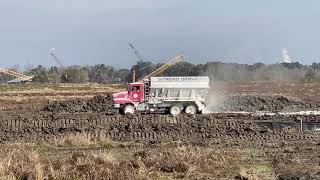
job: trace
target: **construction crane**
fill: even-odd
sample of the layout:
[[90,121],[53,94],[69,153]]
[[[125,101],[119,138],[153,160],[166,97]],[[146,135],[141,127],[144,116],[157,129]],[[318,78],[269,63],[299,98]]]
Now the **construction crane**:
[[0,68],[0,73],[1,73],[15,77],[24,81],[32,81],[33,76],[28,76],[18,72],[11,70],[3,68]]
[[[144,62],[144,59],[137,49],[131,44],[133,43],[128,43],[130,48],[132,49],[137,58],[138,58],[139,62]],[[132,82],[135,82],[136,80],[136,71],[138,71],[133,69],[131,70],[132,72]],[[139,70],[141,70],[140,68]]]
[[[151,73],[143,78],[142,80],[147,79],[153,76],[156,76],[160,74],[175,64],[181,61],[185,58],[184,55],[180,55],[182,54],[178,55],[167,63],[162,66]],[[135,54],[137,58],[138,58],[141,63],[142,61],[143,63],[144,59],[136,48],[130,43],[129,44],[129,45]],[[140,69],[136,70],[132,69],[132,82],[135,82],[136,80],[136,71],[139,71],[150,67],[150,66]]]
[[174,58],[151,73],[143,78],[142,80],[149,79],[151,77],[152,77],[156,76],[160,74],[172,66],[179,62],[183,61],[185,58],[185,56],[181,54],[178,55],[174,57]]
[[144,60],[144,59],[137,49],[130,43],[129,42],[129,47],[132,49],[139,61],[143,62]]
[[66,68],[65,67],[61,60],[55,55],[55,48],[52,48],[49,52],[51,56],[52,56],[54,60],[60,67],[62,71]]

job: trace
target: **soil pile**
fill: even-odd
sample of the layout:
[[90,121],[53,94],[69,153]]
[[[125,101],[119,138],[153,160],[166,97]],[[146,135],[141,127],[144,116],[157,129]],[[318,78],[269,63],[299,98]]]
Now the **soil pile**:
[[80,99],[63,101],[61,102],[54,102],[48,105],[43,108],[44,111],[53,112],[107,112],[111,114],[113,114],[114,113],[112,105],[112,101],[111,96],[95,96],[94,98],[87,100]]
[[[222,112],[229,111],[245,111],[249,112],[262,111],[274,112],[285,111],[299,111],[314,110],[319,109],[320,106],[317,103],[309,101],[305,101],[297,99],[289,98],[282,96],[265,97],[253,96],[228,96],[221,102],[212,109],[209,110]],[[53,112],[106,112],[114,114],[115,112],[112,106],[112,100],[111,96],[96,96],[92,99],[86,100],[82,99],[59,101],[51,103],[43,108],[44,111]]]
[[317,108],[316,105],[313,104],[309,102],[305,102],[301,100],[294,99],[290,99],[286,97],[282,96],[267,97],[251,96],[231,96],[226,98],[224,102],[222,104],[218,105],[218,110],[221,111],[249,111],[247,112],[262,111],[276,112],[281,111],[302,111],[309,110]]
[[[0,142],[19,142],[48,141],[74,134],[86,134],[92,138],[98,140],[102,137],[106,137],[118,141],[133,141],[151,143],[177,141],[181,141],[191,143],[218,144],[224,146],[237,146],[241,147],[252,146],[265,146],[269,144],[294,143],[311,143],[320,144],[320,138],[319,133],[306,131],[302,134],[295,129],[290,128],[276,127],[272,124],[262,124],[251,121],[244,120],[245,116],[235,116],[227,118],[222,116],[208,115],[190,116],[184,115],[176,117],[161,115],[147,115],[143,116],[139,115],[130,116],[112,115],[105,113],[75,113],[61,112],[57,113],[45,112],[35,114],[26,112],[25,114],[11,113],[0,114],[1,121],[0,124]],[[250,119],[255,117],[246,117]]]

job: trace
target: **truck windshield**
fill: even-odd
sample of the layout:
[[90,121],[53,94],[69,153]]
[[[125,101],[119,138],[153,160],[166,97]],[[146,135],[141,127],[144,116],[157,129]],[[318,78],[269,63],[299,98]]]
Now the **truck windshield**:
[[141,88],[140,85],[129,85],[127,90],[129,91],[127,92],[139,92]]
[[140,86],[133,86],[132,88],[132,92],[138,92],[140,90]]

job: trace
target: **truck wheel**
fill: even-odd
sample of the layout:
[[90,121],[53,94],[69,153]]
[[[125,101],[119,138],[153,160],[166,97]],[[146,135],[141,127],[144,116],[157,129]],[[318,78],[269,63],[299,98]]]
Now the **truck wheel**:
[[185,109],[185,113],[188,114],[189,114],[193,115],[197,113],[197,109],[195,105],[188,105]]
[[129,114],[134,114],[134,110],[135,112],[134,107],[134,106],[129,104],[127,106],[126,104],[124,108],[123,109],[123,114],[126,114],[124,115]]
[[178,106],[175,105],[171,107],[170,110],[170,114],[175,116],[176,115],[182,114],[181,113],[181,108]]

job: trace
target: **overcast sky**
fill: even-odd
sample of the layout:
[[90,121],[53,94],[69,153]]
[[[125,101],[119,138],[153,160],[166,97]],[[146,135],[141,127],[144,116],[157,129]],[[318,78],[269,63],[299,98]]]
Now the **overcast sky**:
[[114,65],[119,68],[126,67],[136,63],[137,58],[133,55],[128,46],[128,42],[132,42],[145,58],[154,62],[164,62],[178,53],[184,53],[190,62],[197,63],[218,60],[230,62],[251,63],[260,62],[269,63],[282,62],[282,49],[287,47],[290,56],[305,64],[320,60],[320,0],[197,0],[78,0],[0,0],[0,45],[1,55],[0,66],[11,66],[17,64],[24,66],[28,64],[42,64],[46,66],[55,65],[49,54],[50,48],[56,48],[56,52],[65,65],[76,64],[92,64],[101,63]]

